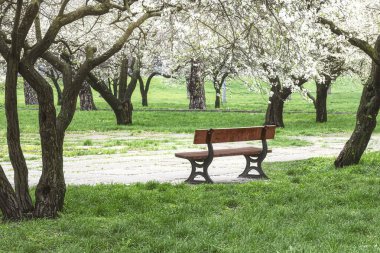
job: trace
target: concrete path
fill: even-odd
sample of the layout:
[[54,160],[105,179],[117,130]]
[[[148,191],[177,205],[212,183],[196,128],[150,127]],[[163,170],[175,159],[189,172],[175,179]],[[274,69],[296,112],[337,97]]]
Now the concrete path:
[[[86,184],[90,185],[104,183],[104,184],[119,183],[128,184],[140,182],[154,181],[175,183],[184,181],[188,176],[190,172],[190,165],[188,161],[174,157],[176,151],[170,150],[168,151],[151,151],[131,152],[124,154],[107,155],[83,156],[72,158],[65,158],[64,163],[65,176],[67,184],[71,184],[75,185]],[[302,147],[272,148],[273,152],[267,156],[266,162],[289,161],[307,159],[313,157],[326,157],[337,156],[347,140],[349,136],[325,136],[321,137],[293,137],[299,139],[303,139],[314,144],[310,146]],[[212,179],[217,182],[232,181],[242,181],[236,178],[245,166],[245,159],[242,157],[229,157],[225,158],[218,158],[214,160],[209,170]],[[29,175],[31,185],[37,185],[41,170],[41,161],[27,161],[30,170]],[[380,151],[380,135],[375,135],[371,140],[368,149],[370,151]],[[12,182],[13,172],[9,163],[3,163],[4,169]],[[165,138],[185,138],[191,140],[191,135],[169,135]],[[229,147],[236,144],[230,144],[227,146],[224,145],[219,147]]]

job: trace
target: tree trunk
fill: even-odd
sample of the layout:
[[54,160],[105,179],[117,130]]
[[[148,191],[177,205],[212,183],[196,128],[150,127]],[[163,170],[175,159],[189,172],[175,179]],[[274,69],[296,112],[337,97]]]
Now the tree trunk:
[[[63,171],[63,158],[62,154],[63,148],[63,142],[64,128],[58,137],[56,109],[55,111],[53,90],[50,84],[33,68],[33,64],[29,62],[22,62],[20,65],[20,71],[25,79],[30,83],[38,84],[35,89],[37,91],[39,103],[39,127],[42,152],[42,174],[36,188],[35,197],[35,207],[33,213],[34,217],[41,218],[54,218],[58,216],[58,212],[63,209],[64,200],[66,188]],[[74,94],[66,94],[62,97],[73,98],[70,101],[74,112],[78,94],[72,90],[68,90]],[[65,109],[65,115],[68,115],[69,105],[63,104],[61,111]],[[71,121],[68,118],[67,122]],[[62,101],[66,103],[70,102]]]
[[33,88],[30,86],[28,82],[24,80],[24,89],[25,105],[37,105],[38,103],[37,95]]
[[269,102],[266,113],[265,122],[266,125],[275,125],[279,127],[285,127],[283,120],[283,113],[284,103],[287,98],[291,95],[291,89],[286,87],[281,87],[277,78],[273,83],[271,88],[271,92],[273,92],[273,94],[271,98],[270,96]]
[[117,110],[114,110],[115,116],[116,114],[117,124],[120,125],[128,125],[132,124],[132,118],[133,106],[130,100],[126,100],[121,104]]
[[[380,67],[373,62],[372,67],[371,75],[363,89],[362,95],[356,118],[356,124],[355,129],[350,138],[345,145],[343,149],[335,161],[334,165],[338,168],[355,164],[358,164],[369,142],[374,129],[376,128],[376,119],[379,111],[380,103]],[[380,37],[376,43],[376,49],[378,55],[380,51]]]
[[148,97],[146,92],[145,91],[142,95],[142,106],[144,107],[148,107]]
[[220,89],[216,89],[216,94],[215,105],[215,109],[219,109],[221,104],[221,91]]
[[224,73],[219,82],[218,80],[218,76],[219,72],[216,72],[214,75],[213,80],[214,88],[216,92],[215,107],[216,109],[220,108],[221,102],[221,90],[229,74],[228,72]]
[[57,105],[60,105],[58,106],[62,105],[62,92],[58,82],[58,80],[53,78],[52,80],[55,88],[57,92],[58,102],[57,100]]
[[0,166],[0,209],[2,212],[3,216],[3,220],[9,220],[16,221],[21,219],[22,217],[22,213],[15,193],[11,185],[6,177],[2,167]]
[[117,123],[119,125],[127,125],[132,124],[132,113],[133,107],[131,103],[127,101],[124,102],[124,103],[119,100],[109,89],[107,89],[106,85],[97,79],[94,75],[90,73],[89,75],[89,79],[88,80],[92,88],[100,94],[110,106],[112,109],[116,117]]
[[[122,101],[126,100],[127,96],[126,94],[127,92],[128,73],[129,63],[128,59],[123,59],[121,65],[120,69],[119,84],[119,93],[118,98],[121,102]],[[133,66],[134,62],[132,65]]]
[[188,81],[188,90],[190,97],[189,109],[196,109],[205,110],[206,108],[206,100],[205,95],[204,80],[202,66],[201,62],[198,60],[192,60],[191,65],[191,70],[190,77]]
[[31,211],[33,207],[29,192],[28,179],[28,172],[24,156],[21,147],[18,111],[17,94],[17,83],[19,70],[21,50],[22,50],[20,45],[24,43],[19,38],[20,33],[19,26],[22,9],[22,1],[17,1],[17,6],[13,26],[11,38],[11,47],[9,53],[6,57],[7,64],[6,69],[5,96],[5,109],[7,124],[7,139],[9,155],[14,171],[15,192],[12,188],[2,168],[0,166],[0,208],[3,214],[4,219],[17,220],[21,218],[23,212],[27,213]]
[[83,86],[79,93],[80,101],[80,110],[90,111],[97,110],[93,98],[92,89],[91,91],[91,86],[85,81],[83,84]]
[[326,78],[324,83],[321,83],[317,82],[316,85],[317,90],[316,95],[315,105],[316,111],[316,122],[322,123],[327,122],[327,101],[328,91],[330,87],[331,83],[331,78]]
[[62,155],[63,145],[63,140],[59,142],[58,138],[56,124],[56,112],[54,106],[52,91],[48,99],[43,99],[46,101],[40,101],[39,116],[40,132],[42,152],[42,159],[43,165],[42,174],[36,189],[36,201],[34,213],[35,217],[41,217],[54,218],[58,216],[58,212],[63,209],[66,186],[64,181],[63,168],[63,159]]
[[113,86],[113,95],[116,97],[118,97],[118,79],[116,78],[114,78],[112,82]]
[[10,57],[7,64],[6,82],[5,89],[5,107],[7,122],[7,138],[9,155],[14,171],[14,179],[16,195],[18,201],[22,212],[26,213],[30,212],[33,208],[32,202],[29,191],[28,178],[28,170],[21,146],[19,123],[19,119],[17,109],[17,85],[18,65],[18,61]]
[[148,82],[150,83],[150,79],[149,81],[150,75],[147,81],[147,89],[144,85],[144,82],[141,76],[141,74],[138,78],[140,90],[140,92],[142,99],[142,105],[143,107],[147,107],[148,105],[148,100],[147,96],[148,90],[149,89]]

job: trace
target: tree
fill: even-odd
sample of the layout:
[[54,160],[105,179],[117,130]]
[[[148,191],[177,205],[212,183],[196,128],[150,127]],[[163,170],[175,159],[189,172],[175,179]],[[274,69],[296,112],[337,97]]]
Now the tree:
[[372,68],[368,80],[364,86],[356,118],[356,123],[354,131],[341,152],[335,161],[335,167],[341,167],[359,163],[362,155],[366,149],[374,129],[376,128],[377,118],[380,106],[380,36],[377,37],[373,47],[366,41],[352,35],[352,33],[347,32],[338,27],[330,20],[323,18],[319,18],[319,22],[329,27],[333,33],[339,36],[345,36],[350,44],[358,48],[368,55],[372,60]]
[[[121,50],[133,31],[150,18],[160,16],[166,5],[159,4],[147,7],[139,1],[129,1],[121,5],[110,0],[83,5],[76,8],[72,6],[68,7],[69,1],[63,1],[59,4],[50,5],[44,2],[36,1],[27,2],[22,0],[16,2],[2,2],[0,6],[2,15],[1,25],[7,29],[1,29],[0,44],[0,53],[6,61],[5,105],[7,120],[7,136],[10,159],[15,173],[15,190],[11,186],[2,169],[0,171],[0,208],[5,219],[18,220],[25,214],[30,214],[36,217],[56,217],[63,207],[66,188],[63,171],[63,145],[65,132],[75,113],[77,98],[83,83],[93,69],[109,59]],[[42,153],[42,174],[36,189],[36,200],[34,206],[30,197],[28,183],[28,172],[20,142],[20,133],[17,108],[17,76],[19,72],[37,93],[39,104],[39,122]],[[65,42],[61,43],[60,39],[69,38],[66,33],[80,24],[92,21],[95,28],[98,24],[102,17],[110,19],[117,19],[124,14],[129,18],[124,20],[124,29],[115,34],[116,39],[112,45],[102,48],[98,53],[96,45],[85,43],[77,53],[76,69],[61,57],[65,47]],[[63,83],[62,108],[57,116],[52,88],[45,78],[35,69],[35,62],[40,59],[44,59],[62,73]],[[43,16],[45,20],[39,24],[39,18],[41,12],[50,14]],[[167,8],[178,8],[171,4]],[[34,23],[35,32],[30,31]],[[41,27],[42,23],[47,27]]]
[[120,68],[119,77],[113,80],[115,87],[119,87],[119,90],[113,93],[106,85],[106,81],[97,76],[93,73],[89,73],[88,80],[92,88],[98,92],[105,100],[110,106],[114,112],[116,119],[118,125],[127,125],[132,124],[132,116],[133,106],[131,100],[132,95],[136,87],[138,80],[140,76],[140,69],[139,62],[134,59],[131,61],[132,75],[131,81],[127,84],[128,77],[129,63],[128,59],[125,58],[121,60]]

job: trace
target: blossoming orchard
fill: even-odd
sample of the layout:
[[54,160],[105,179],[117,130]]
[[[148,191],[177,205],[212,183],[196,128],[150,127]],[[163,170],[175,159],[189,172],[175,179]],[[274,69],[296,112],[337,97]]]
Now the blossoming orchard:
[[[102,124],[103,116],[109,118],[108,127],[122,135],[149,124],[153,127],[146,132],[162,132],[170,136],[183,131],[159,125],[161,121],[169,121],[170,126],[181,124],[182,118],[171,119],[170,113],[193,119],[186,126],[194,130],[201,129],[261,126],[276,126],[279,143],[304,117],[292,118],[286,108],[295,98],[309,108],[313,116],[307,121],[324,134],[329,134],[327,126],[339,128],[341,123],[337,117],[345,113],[344,102],[330,97],[330,91],[334,94],[335,84],[340,80],[355,80],[360,83],[360,98],[356,98],[354,107],[348,108],[352,115],[344,144],[329,162],[337,169],[360,163],[372,138],[378,131],[376,126],[380,103],[380,2],[371,0],[260,0],[256,1],[240,0],[87,0],[0,0],[0,35],[1,95],[0,110],[4,117],[2,133],[5,160],[0,160],[0,205],[3,219],[7,221],[41,218],[55,218],[65,211],[65,195],[71,188],[67,187],[65,162],[68,146],[64,136],[72,136],[76,117],[87,117],[88,133],[92,131],[90,125]],[[23,135],[35,131],[40,150],[33,160],[42,163],[37,184],[30,184],[30,156]],[[233,125],[214,116],[223,111],[232,116],[239,114],[256,117]],[[233,101],[239,101],[239,96],[252,96],[246,103],[234,111]],[[152,107],[157,118],[165,110],[165,119],[148,119],[144,113],[151,113]],[[23,116],[26,111],[35,125],[27,127]],[[158,82],[165,97],[162,101],[156,92]],[[257,110],[255,99],[261,99],[263,107]],[[302,128],[288,136],[303,136]],[[182,93],[178,97],[171,91],[178,88]],[[350,81],[341,90],[350,89]],[[341,107],[330,109],[338,103],[342,103]],[[177,100],[187,105],[183,109]],[[124,170],[131,169],[126,162]],[[268,183],[277,184],[274,178]],[[124,152],[134,149],[131,145]],[[4,163],[12,174],[4,169]]]

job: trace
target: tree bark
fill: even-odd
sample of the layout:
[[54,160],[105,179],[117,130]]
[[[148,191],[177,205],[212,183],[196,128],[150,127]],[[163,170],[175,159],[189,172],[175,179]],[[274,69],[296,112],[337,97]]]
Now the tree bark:
[[202,65],[200,61],[198,60],[192,60],[191,63],[191,69],[190,76],[188,80],[188,90],[190,97],[189,109],[194,109],[205,110],[206,108],[205,88],[204,87],[204,78],[203,74]]
[[14,179],[16,192],[13,190],[2,169],[0,166],[0,208],[3,213],[3,218],[11,220],[17,220],[21,218],[23,212],[27,213],[31,211],[32,207],[32,203],[29,192],[28,181],[28,172],[24,156],[21,148],[19,122],[17,107],[17,83],[22,46],[35,15],[35,9],[31,4],[27,10],[25,16],[33,19],[29,20],[21,19],[23,3],[22,0],[17,0],[17,5],[13,22],[13,27],[11,35],[11,44],[10,48],[2,43],[1,55],[6,59],[7,64],[5,90],[5,108],[7,123],[7,135],[8,149],[11,162],[14,167]]
[[[147,95],[149,88],[148,83],[150,86],[151,78],[152,80],[151,74],[148,78],[147,83],[145,88],[144,82],[141,76],[141,74],[138,78],[140,90],[140,92],[142,99],[142,105],[143,107],[147,107],[148,105],[148,99]],[[146,88],[147,86],[147,90]]]
[[22,218],[22,214],[21,209],[14,190],[6,177],[2,167],[0,166],[0,209],[2,212],[3,216],[3,220],[7,220],[16,221],[21,219]]
[[328,91],[330,87],[332,82],[331,78],[326,76],[325,80],[322,84],[322,82],[317,82],[316,85],[316,90],[317,88],[316,95],[315,103],[316,113],[316,122],[321,123],[327,122],[327,103]]
[[221,91],[220,89],[216,89],[216,94],[215,105],[215,109],[219,109],[221,104]]
[[122,101],[126,100],[127,94],[126,95],[127,91],[128,74],[129,62],[126,58],[122,60],[120,69],[119,82],[118,81],[119,87],[119,91],[118,98],[121,102]]
[[42,164],[43,162],[42,174],[36,189],[36,200],[34,213],[35,217],[55,218],[63,208],[66,189],[63,172],[63,157],[62,153],[63,147],[63,140],[59,142],[56,125],[56,112],[54,107],[54,103],[52,91],[51,90],[50,98],[45,101],[40,101],[39,119],[42,154]]
[[62,91],[57,80],[53,80],[53,83],[55,88],[57,92],[57,96],[58,102],[57,100],[57,105],[60,105],[58,106],[62,105]]
[[116,78],[114,78],[112,82],[113,90],[113,95],[116,97],[118,97],[118,79]]
[[58,82],[59,78],[59,74],[52,69],[54,68],[51,68],[47,73],[49,77],[52,81],[55,88],[57,92],[57,99],[58,97],[57,105],[62,105],[62,91],[60,86]]
[[95,105],[91,88],[91,87],[86,80],[83,84],[83,86],[79,93],[80,101],[80,110],[90,111],[97,110],[96,106]]
[[37,95],[33,88],[30,86],[28,82],[24,80],[24,89],[25,105],[37,105],[38,103]]
[[[42,153],[42,174],[36,188],[35,194],[36,198],[35,207],[33,213],[34,217],[41,218],[54,218],[58,216],[58,212],[63,209],[64,200],[66,188],[63,171],[63,138],[64,128],[60,135],[57,130],[57,118],[54,103],[54,99],[53,90],[49,83],[34,69],[32,63],[23,61],[20,65],[20,72],[27,81],[32,84],[39,84],[34,87],[37,92],[39,103],[39,125]],[[72,98],[72,103],[76,105],[77,92],[75,96],[66,94],[66,98]],[[64,104],[60,110],[67,110],[68,106]]]
[[271,92],[273,92],[273,96],[269,98],[269,102],[266,113],[265,121],[265,125],[275,125],[279,127],[285,127],[285,125],[283,119],[283,113],[284,103],[287,98],[291,95],[291,89],[286,87],[281,87],[280,82],[278,78],[271,80],[272,85],[271,88]]
[[[335,161],[334,165],[338,168],[351,165],[358,164],[369,142],[374,129],[376,128],[376,119],[379,111],[380,103],[380,67],[373,61],[371,75],[363,89],[362,95],[356,118],[356,124],[355,129],[350,138],[345,145],[343,149]],[[378,55],[380,52],[380,36],[376,43],[376,49]]]
[[14,179],[16,195],[17,200],[23,213],[29,213],[33,208],[32,202],[29,191],[28,178],[28,170],[21,146],[19,123],[19,119],[17,109],[17,84],[18,66],[19,62],[16,57],[9,57],[7,64],[6,82],[5,89],[5,107],[7,122],[7,139],[9,156],[14,170]]
[[218,78],[219,72],[218,72],[214,74],[213,81],[214,87],[216,94],[215,105],[215,109],[216,109],[220,108],[221,102],[221,91],[223,84],[228,76],[230,74],[226,72],[226,73],[223,74],[220,81],[218,81]]

